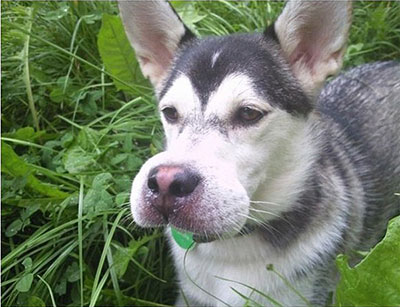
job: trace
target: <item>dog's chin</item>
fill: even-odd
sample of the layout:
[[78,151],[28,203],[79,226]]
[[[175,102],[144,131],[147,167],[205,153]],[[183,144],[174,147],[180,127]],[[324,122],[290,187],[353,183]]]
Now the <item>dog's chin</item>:
[[221,238],[221,237],[217,235],[207,235],[193,234],[193,240],[197,243],[208,243],[218,240],[222,239]]

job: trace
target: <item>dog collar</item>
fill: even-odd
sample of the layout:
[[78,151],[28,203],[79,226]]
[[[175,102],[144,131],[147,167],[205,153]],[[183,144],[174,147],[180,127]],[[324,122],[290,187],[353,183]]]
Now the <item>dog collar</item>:
[[[197,243],[208,243],[219,239],[219,237],[215,235],[211,236],[201,236],[194,234],[190,232],[183,232],[173,227],[170,227],[172,236],[175,242],[182,248],[186,250],[193,249]],[[251,233],[256,229],[256,225],[251,225],[245,224],[239,232],[235,237],[243,236],[247,235]]]
[[195,247],[196,243],[193,238],[193,233],[187,232],[182,232],[173,227],[171,227],[171,233],[174,240],[178,245],[179,246],[184,249],[187,250],[191,249]]

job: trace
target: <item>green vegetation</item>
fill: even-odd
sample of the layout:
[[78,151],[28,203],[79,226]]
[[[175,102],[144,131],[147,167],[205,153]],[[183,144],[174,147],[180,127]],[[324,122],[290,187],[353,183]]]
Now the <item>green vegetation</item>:
[[[122,30],[115,2],[1,2],[2,22],[2,148],[1,152],[2,192],[2,295],[1,302],[3,306],[82,306],[124,306],[172,304],[176,293],[173,270],[167,247],[160,230],[152,231],[135,228],[129,213],[129,193],[131,181],[143,162],[162,148],[162,133],[149,83],[141,76],[133,53]],[[353,25],[345,61],[346,68],[366,62],[400,58],[400,2],[355,2]],[[235,32],[261,31],[274,20],[282,7],[282,3],[258,2],[201,2],[173,2],[187,25],[198,35],[220,35]],[[386,251],[380,257],[395,258],[397,254]],[[365,304],[365,300],[350,302]]]
[[400,267],[398,255],[400,255],[400,217],[397,217],[389,223],[387,234],[383,240],[375,246],[369,254],[358,264],[353,268],[349,268],[345,256],[338,256],[337,263],[342,277],[337,288],[337,303],[341,306],[398,306],[400,302]]

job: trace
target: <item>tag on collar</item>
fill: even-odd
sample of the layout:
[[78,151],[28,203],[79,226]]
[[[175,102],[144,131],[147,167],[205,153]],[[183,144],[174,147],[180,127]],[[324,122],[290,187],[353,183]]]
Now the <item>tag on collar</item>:
[[183,249],[188,250],[194,248],[196,244],[194,240],[193,239],[193,234],[189,232],[182,232],[172,227],[171,228],[171,232],[172,236],[177,244]]

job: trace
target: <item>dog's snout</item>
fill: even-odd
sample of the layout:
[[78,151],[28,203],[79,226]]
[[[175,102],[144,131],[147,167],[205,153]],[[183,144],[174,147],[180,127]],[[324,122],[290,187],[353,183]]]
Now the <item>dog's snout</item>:
[[150,171],[147,182],[147,185],[151,192],[158,194],[162,197],[184,197],[190,195],[195,189],[198,185],[200,181],[200,176],[195,172],[191,170],[181,166],[159,166]]

